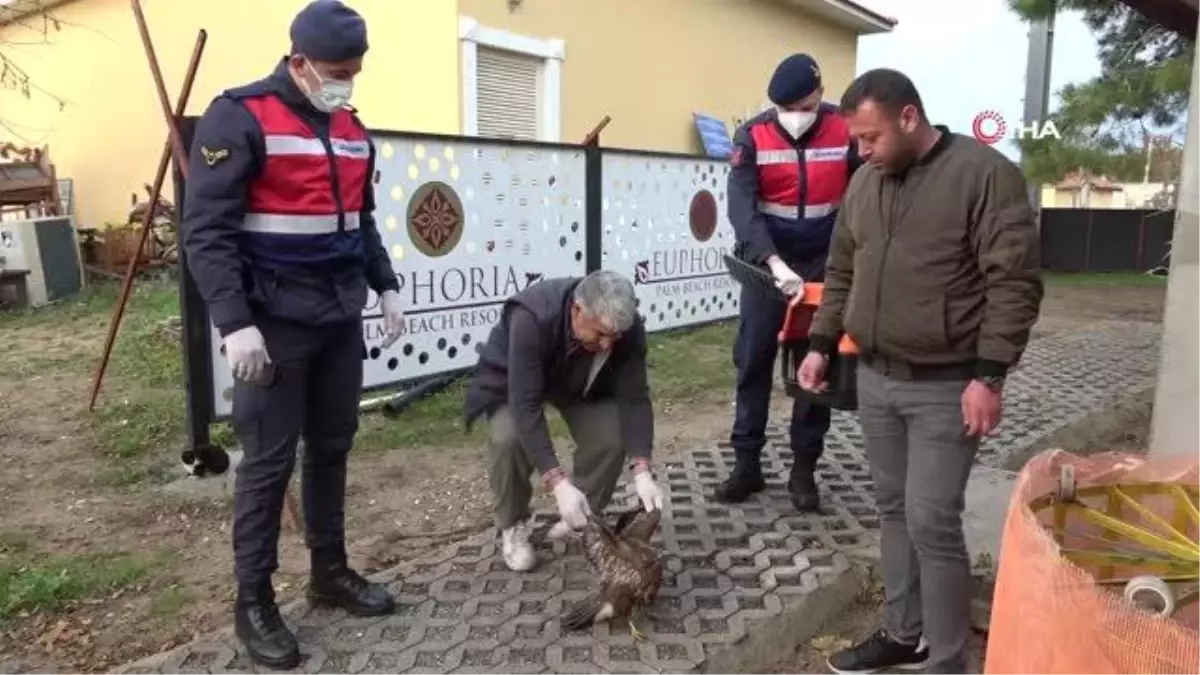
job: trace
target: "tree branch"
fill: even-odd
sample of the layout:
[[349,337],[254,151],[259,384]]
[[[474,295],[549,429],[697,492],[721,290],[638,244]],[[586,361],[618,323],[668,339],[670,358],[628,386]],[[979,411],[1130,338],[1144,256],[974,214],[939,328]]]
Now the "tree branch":
[[[66,107],[68,100],[36,84],[27,71],[16,62],[11,55],[11,48],[15,46],[30,45],[52,45],[50,38],[51,32],[60,32],[64,23],[43,8],[36,12],[26,15],[19,15],[23,8],[19,1],[14,4],[0,8],[0,21],[23,28],[37,36],[36,41],[0,41],[0,88],[14,91],[28,100],[36,93],[48,97],[56,103],[60,111]],[[8,122],[2,125],[15,137],[22,138]]]
[[1141,181],[1145,165],[1145,143],[1148,135],[1173,133],[1181,127],[1186,114],[1194,45],[1188,39],[1153,23],[1118,0],[1009,0],[1010,8],[1027,21],[1046,18],[1059,10],[1077,10],[1097,38],[1101,75],[1087,82],[1064,86],[1058,93],[1061,102],[1050,116],[1063,138],[1018,139],[1023,167],[1031,181],[1043,182],[1060,180],[1065,173],[1078,170]]

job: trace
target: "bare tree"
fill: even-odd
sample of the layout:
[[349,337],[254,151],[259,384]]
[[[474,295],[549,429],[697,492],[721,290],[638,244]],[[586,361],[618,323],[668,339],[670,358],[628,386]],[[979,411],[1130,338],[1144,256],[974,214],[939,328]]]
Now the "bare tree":
[[[0,30],[5,30],[0,36],[0,90],[12,91],[29,100],[37,96],[47,97],[57,105],[60,111],[68,105],[68,101],[58,94],[39,85],[20,64],[20,50],[25,47],[52,44],[51,37],[62,30],[65,23],[53,15],[46,9],[44,0],[14,0],[0,7]],[[32,143],[20,130],[21,125],[7,119],[0,113],[0,127],[14,138],[27,143]]]

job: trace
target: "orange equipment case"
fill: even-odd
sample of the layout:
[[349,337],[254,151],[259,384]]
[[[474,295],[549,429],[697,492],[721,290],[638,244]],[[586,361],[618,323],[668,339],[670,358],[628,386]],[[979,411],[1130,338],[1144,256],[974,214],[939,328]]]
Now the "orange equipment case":
[[824,283],[805,283],[802,293],[791,297],[778,336],[780,368],[786,392],[790,397],[807,399],[835,409],[855,410],[857,406],[856,372],[859,352],[858,347],[848,335],[842,335],[835,352],[831,357],[826,372],[829,387],[823,392],[814,392],[803,389],[798,382],[798,369],[807,352],[807,342],[813,318],[822,299]]
[[856,373],[859,349],[849,336],[841,336],[836,353],[831,356],[826,374],[829,385],[824,392],[811,392],[800,387],[796,371],[807,352],[807,342],[812,320],[821,301],[824,289],[824,283],[805,283],[803,291],[800,295],[789,297],[776,287],[774,278],[765,268],[747,262],[734,255],[724,254],[723,259],[731,277],[746,289],[759,293],[786,304],[787,308],[777,335],[780,368],[787,395],[793,398],[801,398],[842,410],[855,410],[857,406]]

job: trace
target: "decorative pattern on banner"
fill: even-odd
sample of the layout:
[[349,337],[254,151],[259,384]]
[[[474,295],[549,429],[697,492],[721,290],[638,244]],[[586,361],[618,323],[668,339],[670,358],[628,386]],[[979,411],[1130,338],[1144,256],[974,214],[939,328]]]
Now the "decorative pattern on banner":
[[735,236],[727,217],[726,188],[729,170],[728,163],[696,158],[645,155],[605,151],[602,160],[603,191],[602,210],[603,267],[626,273],[634,281],[647,330],[656,331],[732,317],[738,313],[738,288],[726,271],[722,256],[732,250]]
[[[377,387],[472,366],[507,297],[542,278],[585,274],[585,163],[582,149],[486,144],[469,139],[441,139],[378,135],[373,138],[376,148],[376,221],[396,271],[405,313],[404,335],[386,350],[378,299],[373,292],[364,311],[364,388]],[[212,352],[215,415],[224,417],[231,411],[232,374],[220,350],[220,337],[213,331]]]

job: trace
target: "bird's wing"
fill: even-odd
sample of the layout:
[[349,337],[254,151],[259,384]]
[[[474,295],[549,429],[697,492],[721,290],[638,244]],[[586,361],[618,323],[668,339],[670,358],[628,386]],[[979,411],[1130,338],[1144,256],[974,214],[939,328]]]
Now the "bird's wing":
[[592,623],[618,617],[627,616],[634,600],[639,597],[640,575],[634,563],[636,556],[627,543],[605,537],[600,528],[596,528],[598,534],[587,550],[589,560],[598,578],[598,589],[586,598],[572,605],[564,617],[564,627],[570,630],[576,630]]
[[563,616],[561,625],[565,630],[572,631],[580,630],[595,623],[628,616],[637,597],[636,589],[626,585],[605,583],[603,587],[585,598],[569,606]]
[[648,540],[659,523],[660,515],[658,511],[648,512],[639,510],[623,514],[618,522],[618,531],[614,532],[598,517],[592,517],[588,531],[589,536],[585,541],[587,556],[603,587],[603,593],[615,607],[624,606],[626,597],[630,603],[635,598],[655,594],[661,577],[661,564],[659,551]]
[[648,512],[639,508],[636,513],[627,515],[628,520],[620,531],[621,537],[626,540],[635,540],[643,542],[649,542],[660,525],[662,513],[658,508]]
[[586,527],[583,531],[583,549],[584,555],[592,571],[599,573],[601,568],[601,564],[600,559],[604,550],[607,546],[605,542],[599,535],[598,531],[593,527]]
[[655,556],[642,570],[641,579],[641,584],[638,590],[641,600],[646,603],[652,602],[657,596],[661,586],[663,567],[661,560]]
[[614,530],[609,528],[603,516],[589,515],[587,526],[583,530],[583,540],[584,554],[593,570],[598,573],[602,573],[602,566],[601,557],[605,551],[615,549],[620,546],[620,538]]

